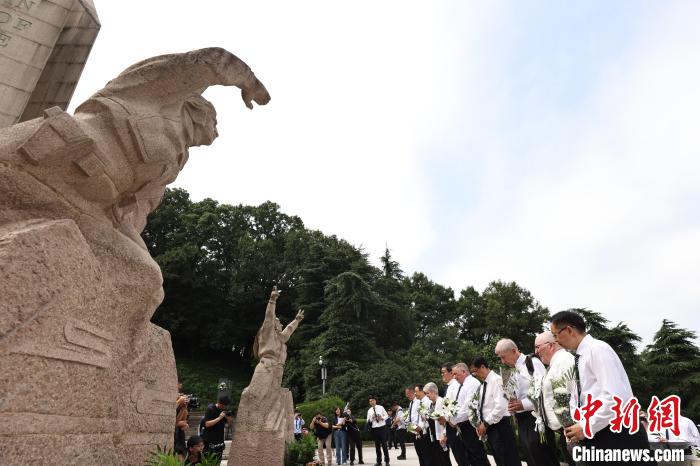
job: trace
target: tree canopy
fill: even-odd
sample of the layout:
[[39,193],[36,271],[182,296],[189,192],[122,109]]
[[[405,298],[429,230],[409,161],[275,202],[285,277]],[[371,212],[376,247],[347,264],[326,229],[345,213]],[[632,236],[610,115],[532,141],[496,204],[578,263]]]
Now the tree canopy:
[[[550,313],[527,289],[514,282],[492,281],[482,292],[468,285],[456,293],[419,272],[407,276],[387,245],[377,267],[373,265],[364,251],[335,236],[306,228],[301,218],[282,213],[276,203],[266,202],[258,206],[225,205],[208,198],[195,203],[183,189],[167,189],[161,206],[150,216],[142,237],[163,272],[165,296],[152,321],[170,331],[176,356],[193,360],[222,359],[247,372],[255,365],[251,351],[254,337],[264,317],[265,304],[273,285],[282,291],[276,311],[285,325],[303,307],[306,318],[290,339],[284,383],[292,390],[296,402],[312,401],[321,397],[319,355],[328,363],[328,394],[340,396],[356,409],[365,407],[370,392],[385,404],[402,400],[405,386],[417,383],[440,382],[439,366],[445,362],[467,361],[480,354],[495,364],[494,345],[502,337],[512,338],[526,354],[532,352],[535,336],[546,328]],[[617,352],[626,368],[635,392],[643,403],[646,396],[681,393],[687,415],[700,415],[700,349],[694,344],[695,334],[664,319],[653,343],[641,353],[636,349],[640,339],[623,321],[612,325],[601,313],[578,307],[592,335],[609,343]],[[664,377],[647,377],[662,372]]]

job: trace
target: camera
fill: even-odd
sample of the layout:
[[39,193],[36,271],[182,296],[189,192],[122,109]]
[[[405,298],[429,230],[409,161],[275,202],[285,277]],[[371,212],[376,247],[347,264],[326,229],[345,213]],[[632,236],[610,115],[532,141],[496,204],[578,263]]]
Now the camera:
[[228,417],[233,417],[234,415],[234,414],[233,410],[227,410],[225,415]]
[[198,397],[194,394],[185,394],[185,395],[188,399],[187,407],[189,411],[197,408],[199,407],[199,402]]

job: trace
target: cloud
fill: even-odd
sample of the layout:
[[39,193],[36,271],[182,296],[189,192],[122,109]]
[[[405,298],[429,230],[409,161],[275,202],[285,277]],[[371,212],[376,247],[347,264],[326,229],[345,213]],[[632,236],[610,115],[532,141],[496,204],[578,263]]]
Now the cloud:
[[[695,53],[700,39],[685,3],[674,10],[667,9],[645,25],[646,33],[616,61],[603,67],[589,96],[573,114],[569,110],[561,121],[544,118],[552,140],[541,144],[519,139],[520,146],[494,144],[484,155],[495,160],[482,173],[482,187],[477,206],[458,228],[468,240],[457,247],[452,264],[444,271],[444,280],[456,286],[473,283],[483,286],[492,279],[516,280],[553,310],[584,305],[604,313],[612,322],[625,321],[649,343],[664,316],[697,331],[696,319],[692,318],[700,304],[694,285],[700,271],[700,227],[694,205],[700,191],[697,184],[700,175],[699,142],[697,138],[700,62]],[[543,137],[544,133],[526,122],[524,126]],[[533,112],[531,121],[543,116]],[[560,135],[569,135],[572,140],[562,140]]]

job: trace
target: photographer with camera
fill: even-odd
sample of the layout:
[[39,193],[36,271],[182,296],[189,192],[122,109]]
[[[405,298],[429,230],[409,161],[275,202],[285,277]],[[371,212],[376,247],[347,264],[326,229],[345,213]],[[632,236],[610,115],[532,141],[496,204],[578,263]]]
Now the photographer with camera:
[[305,422],[300,412],[295,410],[294,417],[294,431],[293,431],[296,442],[297,441],[301,440],[303,433],[302,429],[305,424]]
[[[331,466],[332,462],[331,433],[331,427],[328,419],[321,414],[321,412],[317,412],[311,422],[309,427],[313,430],[317,440],[319,461],[323,464],[327,460],[327,465]],[[324,455],[324,446],[326,449],[326,455]]]
[[176,424],[174,432],[174,452],[184,458],[187,451],[186,444],[186,432],[189,426],[188,423],[188,399],[187,395],[181,395],[178,396],[176,403]]
[[388,418],[388,414],[384,408],[378,404],[375,396],[369,396],[369,403],[370,407],[367,413],[367,423],[371,425],[371,430],[375,445],[377,460],[377,465],[381,466],[382,452],[384,453],[385,466],[390,464],[387,441],[388,443],[389,431],[386,423]]
[[225,395],[221,395],[218,399],[217,403],[208,405],[207,409],[204,416],[204,426],[205,454],[211,453],[215,454],[220,462],[225,447],[224,438],[226,424],[232,420],[232,411],[226,411],[231,401],[229,397]]
[[351,407],[347,407],[344,412],[345,418],[345,422],[348,440],[348,446],[349,454],[346,454],[346,458],[349,457],[350,461],[350,465],[354,465],[355,461],[355,449],[357,451],[359,462],[358,464],[364,464],[362,456],[362,442],[360,429],[357,425],[356,417],[352,415]]

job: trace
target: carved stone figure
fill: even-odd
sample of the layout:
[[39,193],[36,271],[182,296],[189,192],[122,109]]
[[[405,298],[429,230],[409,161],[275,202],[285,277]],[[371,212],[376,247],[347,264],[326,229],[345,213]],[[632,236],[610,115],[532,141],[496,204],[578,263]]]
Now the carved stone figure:
[[279,293],[275,287],[272,292],[267,307],[264,321],[255,338],[253,349],[255,355],[259,360],[250,383],[242,392],[229,463],[234,466],[245,466],[255,464],[276,466],[284,464],[285,445],[293,440],[293,402],[291,392],[281,387],[283,372],[287,354],[286,344],[292,334],[296,329],[305,315],[300,309],[295,319],[284,328],[275,314],[276,304]]
[[172,445],[176,390],[176,371],[169,333],[149,321],[163,297],[161,273],[140,236],[148,213],[156,208],[167,185],[175,179],[187,160],[189,147],[209,144],[217,137],[215,108],[200,95],[209,85],[239,86],[246,107],[269,102],[269,94],[247,65],[224,49],[210,48],[185,53],[160,56],[134,64],[76,109],[74,117],[56,108],[46,110],[43,117],[0,130],[0,394],[0,463],[5,464],[142,464],[156,445]]

